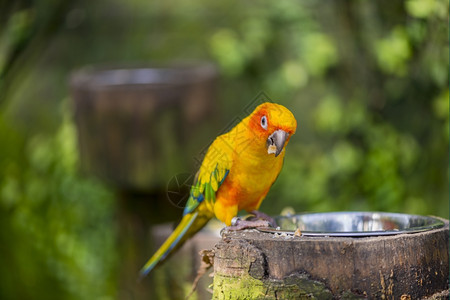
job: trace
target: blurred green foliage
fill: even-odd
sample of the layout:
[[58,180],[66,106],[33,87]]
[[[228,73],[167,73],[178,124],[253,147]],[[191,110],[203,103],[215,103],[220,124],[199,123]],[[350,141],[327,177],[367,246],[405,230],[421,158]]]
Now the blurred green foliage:
[[[3,226],[0,232],[0,255],[3,267],[0,273],[0,294],[2,299],[88,299],[108,295],[113,297],[114,286],[111,280],[114,268],[115,253],[111,251],[104,252],[104,249],[110,249],[114,246],[113,219],[114,208],[111,193],[93,180],[86,180],[77,174],[77,158],[74,127],[66,108],[63,121],[55,134],[50,136],[36,135],[26,141],[17,139],[18,134],[3,122],[0,128],[0,139],[8,145],[0,150],[0,179],[0,219]],[[55,288],[49,293],[49,287]]]
[[448,218],[448,145],[449,141],[448,40],[448,0],[366,1],[218,1],[92,1],[82,0],[60,1],[0,1],[0,261],[0,299],[108,299],[116,296],[115,205],[113,193],[96,181],[79,175],[75,133],[67,101],[69,72],[85,64],[163,61],[190,59],[208,59],[217,62],[222,74],[219,97],[220,121],[227,125],[262,89],[276,101],[289,107],[297,118],[299,127],[288,148],[284,168],[262,207],[266,212],[277,213],[285,206],[292,206],[298,211],[377,210],[436,215]]

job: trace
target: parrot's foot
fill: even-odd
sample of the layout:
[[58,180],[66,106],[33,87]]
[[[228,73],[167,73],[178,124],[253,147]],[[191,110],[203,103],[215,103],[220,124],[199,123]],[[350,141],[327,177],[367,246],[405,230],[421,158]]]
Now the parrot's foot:
[[265,227],[269,227],[269,222],[265,220],[244,220],[237,217],[234,217],[232,221],[232,226],[229,226],[225,228],[225,230],[232,231],[237,231],[246,229],[250,228]]
[[249,213],[254,214],[257,219],[261,219],[266,221],[269,222],[270,226],[274,228],[278,227],[276,222],[275,219],[262,212],[255,210],[254,210]]

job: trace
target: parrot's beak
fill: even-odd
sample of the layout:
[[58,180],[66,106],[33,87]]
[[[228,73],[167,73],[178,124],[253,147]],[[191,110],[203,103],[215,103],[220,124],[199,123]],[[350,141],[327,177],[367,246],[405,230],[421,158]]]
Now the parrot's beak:
[[266,142],[268,154],[272,154],[274,153],[276,158],[279,155],[283,149],[284,145],[289,134],[286,132],[282,130],[276,130],[276,131],[272,133],[269,137]]

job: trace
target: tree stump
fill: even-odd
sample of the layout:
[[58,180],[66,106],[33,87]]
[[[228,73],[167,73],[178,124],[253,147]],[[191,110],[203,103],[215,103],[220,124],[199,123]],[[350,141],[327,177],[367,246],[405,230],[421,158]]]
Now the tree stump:
[[214,290],[213,299],[300,299],[307,298],[330,299],[356,299],[360,298],[381,299],[421,299],[435,295],[435,299],[448,299],[449,275],[449,223],[444,219],[445,227],[419,233],[360,238],[332,237],[283,236],[260,232],[256,230],[247,230],[239,232],[225,232],[222,239],[214,249]]

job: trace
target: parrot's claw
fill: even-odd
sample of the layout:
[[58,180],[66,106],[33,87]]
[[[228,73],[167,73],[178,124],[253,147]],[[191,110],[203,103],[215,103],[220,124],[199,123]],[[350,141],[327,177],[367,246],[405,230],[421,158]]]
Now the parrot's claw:
[[271,217],[264,213],[263,213],[256,210],[249,212],[254,215],[244,220],[238,217],[234,217],[231,221],[231,226],[226,227],[221,230],[230,231],[237,231],[251,228],[264,227],[271,227],[276,228],[277,226],[276,221]]
[[225,228],[225,230],[230,231],[237,231],[251,228],[264,227],[269,227],[270,223],[266,220],[243,220],[237,217],[234,217],[232,221],[232,226],[229,226]]
[[255,215],[256,218],[259,219],[267,221],[270,225],[271,227],[275,228],[277,227],[277,223],[276,223],[275,219],[262,212],[256,210],[249,212],[254,215]]

